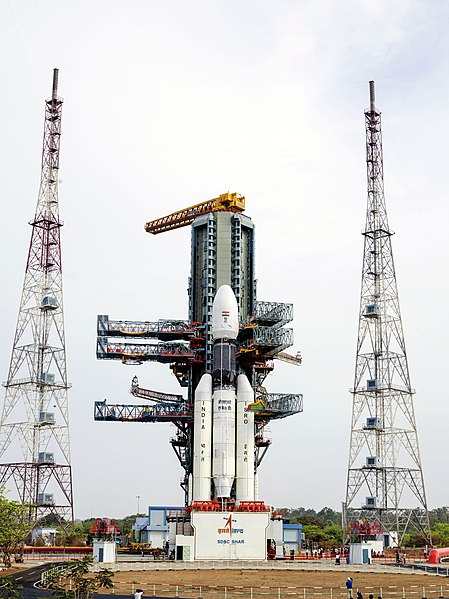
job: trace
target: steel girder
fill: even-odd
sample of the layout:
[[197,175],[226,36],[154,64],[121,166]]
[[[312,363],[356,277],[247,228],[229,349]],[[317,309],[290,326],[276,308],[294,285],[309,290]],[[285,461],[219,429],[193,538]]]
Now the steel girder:
[[430,543],[430,530],[413,401],[413,390],[411,386],[399,302],[391,241],[392,233],[389,228],[384,192],[381,123],[381,113],[376,109],[374,99],[374,84],[370,81],[371,105],[365,113],[368,196],[364,246],[357,352],[354,381],[350,445],[345,508],[346,524],[352,519],[361,517],[378,522],[384,531],[396,533],[400,543],[412,524]]

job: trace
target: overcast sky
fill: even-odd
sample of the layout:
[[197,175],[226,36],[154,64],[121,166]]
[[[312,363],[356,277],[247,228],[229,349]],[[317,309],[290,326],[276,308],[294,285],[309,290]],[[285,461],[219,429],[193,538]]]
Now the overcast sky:
[[273,442],[259,471],[260,498],[275,506],[339,508],[345,496],[357,330],[366,201],[366,176],[363,111],[369,104],[368,80],[375,79],[378,108],[382,109],[386,196],[405,333],[429,507],[449,505],[447,476],[448,386],[448,189],[449,4],[441,0],[339,0],[231,0],[23,1],[0,0],[1,160],[0,195],[0,250],[3,281],[0,303],[3,324],[0,345],[0,378],[6,381],[17,315],[39,181],[45,99],[51,94],[52,68],[59,67],[59,94],[64,98],[61,141],[60,196],[68,373],[73,386],[70,392],[71,443],[76,517],[127,515],[149,505],[182,505],[183,497],[179,484],[182,471],[168,441],[176,429],[164,424],[94,423],[93,402],[134,403],[127,391],[135,374],[143,387],[178,393],[180,389],[168,366],[149,363],[136,367],[96,360],[96,315],[105,313],[116,319],[187,318],[187,281],[190,265],[190,227],[152,237],[143,230],[144,222],[231,190],[246,195],[247,213],[256,224],[256,265],[259,299],[294,303],[295,344],[290,352],[303,351],[301,368],[279,363],[267,382],[268,391],[304,393],[304,413],[271,424]]

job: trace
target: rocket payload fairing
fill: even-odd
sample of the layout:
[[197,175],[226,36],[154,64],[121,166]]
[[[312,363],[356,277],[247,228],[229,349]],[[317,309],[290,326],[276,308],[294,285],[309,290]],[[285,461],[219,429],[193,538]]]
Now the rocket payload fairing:
[[213,362],[212,376],[207,373],[203,375],[195,391],[194,406],[193,488],[192,501],[209,501],[213,499],[230,499],[234,486],[236,501],[255,501],[254,413],[247,409],[248,404],[254,402],[254,392],[245,374],[237,374],[236,357],[236,340],[239,330],[239,322],[237,301],[230,286],[222,285],[215,296],[212,310]]

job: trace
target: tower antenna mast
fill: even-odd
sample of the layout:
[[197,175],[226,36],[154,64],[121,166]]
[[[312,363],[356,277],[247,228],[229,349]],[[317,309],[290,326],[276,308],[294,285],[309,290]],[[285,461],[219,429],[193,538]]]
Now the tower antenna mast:
[[[58,95],[58,69],[54,69],[51,97],[46,101],[40,187],[34,219],[30,222],[32,230],[17,324],[14,340],[4,402],[0,422],[0,489],[8,484],[15,487],[20,501],[30,505],[30,519],[36,523],[50,515],[65,528],[73,524],[73,501],[69,433],[68,390],[70,386],[67,380],[64,323],[60,229],[63,224],[59,218],[58,183],[62,104],[63,100]],[[15,458],[21,452],[22,460]]]
[[366,521],[371,523],[371,530],[390,535],[391,543],[403,543],[404,535],[412,527],[430,541],[430,530],[413,401],[414,391],[411,386],[398,295],[391,241],[393,233],[389,228],[384,192],[381,115],[376,106],[374,82],[370,81],[370,106],[365,112],[367,176],[368,190],[366,224],[364,234],[364,250],[356,362],[353,395],[353,403],[346,496],[343,513],[347,533],[359,530],[352,522]]

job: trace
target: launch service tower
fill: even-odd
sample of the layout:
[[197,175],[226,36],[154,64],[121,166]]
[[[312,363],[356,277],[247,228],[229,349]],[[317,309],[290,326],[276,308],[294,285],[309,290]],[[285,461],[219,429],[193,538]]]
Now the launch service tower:
[[145,224],[146,232],[156,234],[191,224],[192,233],[188,320],[128,321],[110,319],[108,315],[98,315],[97,357],[135,364],[151,361],[167,363],[187,395],[177,395],[141,388],[135,376],[130,393],[151,403],[144,405],[112,405],[105,402],[95,402],[95,420],[106,421],[151,422],[173,422],[177,428],[177,435],[170,440],[184,471],[182,482],[186,508],[175,518],[183,520],[182,534],[174,534],[170,541],[172,548],[185,546],[192,559],[266,559],[267,541],[276,536],[270,509],[259,497],[257,471],[270,443],[265,434],[265,427],[270,420],[284,418],[302,411],[302,394],[269,394],[263,385],[266,377],[273,369],[275,358],[299,365],[302,358],[283,353],[293,342],[293,330],[284,326],[293,319],[293,305],[283,303],[258,301],[256,297],[254,227],[250,218],[244,214],[245,198],[235,193],[228,193]]

